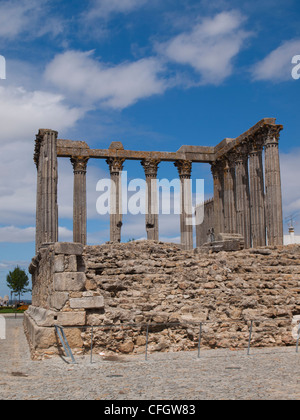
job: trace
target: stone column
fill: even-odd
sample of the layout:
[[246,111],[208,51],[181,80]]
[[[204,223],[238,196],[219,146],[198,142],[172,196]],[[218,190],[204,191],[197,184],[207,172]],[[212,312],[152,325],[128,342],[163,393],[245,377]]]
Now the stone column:
[[265,246],[266,244],[266,233],[265,210],[264,187],[263,166],[262,155],[263,145],[259,137],[256,136],[250,140],[249,165],[250,187],[250,203],[251,227],[252,247]]
[[193,248],[193,235],[192,212],[192,199],[191,182],[191,178],[192,162],[185,160],[177,160],[174,165],[177,167],[180,179],[180,190],[181,212],[180,217],[181,239],[182,248],[188,250]]
[[147,239],[159,241],[159,232],[158,221],[159,217],[158,204],[157,178],[158,163],[159,165],[160,161],[155,159],[147,160],[145,159],[140,162],[144,168],[146,179],[146,223]]
[[235,168],[234,161],[231,156],[227,155],[229,156],[225,156],[224,165],[224,233],[236,233],[236,216],[235,193]]
[[73,205],[73,242],[80,243],[86,246],[87,240],[87,208],[86,185],[86,172],[87,164],[89,159],[85,157],[72,157],[71,162],[73,166],[74,174],[74,182]]
[[223,192],[224,176],[223,169],[221,160],[211,164],[211,170],[213,175],[214,185],[214,230],[216,235],[220,233],[224,232],[224,219],[223,196]]
[[108,164],[110,169],[111,181],[110,206],[110,241],[115,242],[121,242],[122,213],[122,203],[121,176],[125,159],[115,157],[117,158],[110,158],[106,161]]
[[245,248],[251,248],[251,232],[250,209],[250,192],[249,187],[248,164],[248,152],[247,145],[245,144],[240,146],[236,150],[236,201],[237,223],[237,233],[243,235],[245,243]]
[[36,137],[36,142],[34,160],[37,167],[37,191],[36,214],[36,250],[37,252],[43,243],[52,243],[58,241],[58,216],[57,193],[58,174],[57,167],[57,132],[52,130],[41,129]]
[[279,150],[278,149],[279,135],[282,128],[281,126],[277,126],[273,127],[268,127],[265,138],[265,201],[267,233],[268,245],[283,245],[283,227],[282,204],[281,179],[280,172]]

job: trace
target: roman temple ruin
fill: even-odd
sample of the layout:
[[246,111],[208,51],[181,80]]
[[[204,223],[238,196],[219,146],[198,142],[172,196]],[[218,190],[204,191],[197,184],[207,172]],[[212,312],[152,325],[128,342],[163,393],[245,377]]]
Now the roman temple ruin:
[[[112,142],[108,149],[91,149],[85,142],[59,139],[56,131],[41,128],[36,137],[34,159],[37,169],[36,236],[36,252],[29,269],[32,276],[33,290],[32,305],[25,315],[24,326],[34,358],[56,353],[60,347],[54,326],[73,327],[67,333],[70,346],[80,352],[89,345],[84,327],[117,325],[117,329],[94,334],[95,345],[100,349],[126,353],[134,352],[145,344],[141,325],[151,322],[167,323],[176,321],[184,328],[179,331],[166,333],[167,327],[161,327],[160,332],[149,345],[154,348],[177,350],[194,347],[198,343],[194,328],[198,329],[199,322],[239,320],[243,324],[251,319],[264,316],[271,320],[278,316],[292,317],[299,312],[299,249],[294,247],[289,266],[285,263],[290,257],[283,247],[282,203],[278,143],[282,127],[272,118],[265,118],[237,138],[224,140],[215,147],[185,146],[174,152],[125,150],[121,142]],[[86,182],[87,164],[92,159],[104,159],[108,165],[112,182],[110,208],[110,243],[98,246],[87,246],[87,211]],[[144,169],[147,189],[145,223],[148,241],[121,244],[122,221],[121,182],[122,172],[128,160],[139,160]],[[180,221],[181,245],[159,243],[157,174],[159,167],[165,162],[173,162],[178,171],[181,207]],[[74,170],[73,218],[73,243],[58,242],[58,158],[69,158]],[[193,249],[193,226],[187,223],[187,214],[192,214],[191,168],[199,162],[211,165],[214,187],[214,198],[204,204],[204,222],[196,227],[197,248]],[[289,333],[290,323],[280,322],[280,339],[271,334],[268,339],[263,332],[257,338],[257,344],[280,345],[292,342]],[[238,242],[237,248],[231,248],[232,253],[214,252],[213,245],[229,241]],[[136,330],[121,329],[127,323],[136,323]],[[213,347],[217,345],[212,337],[207,336],[207,345]],[[263,268],[262,258],[268,258],[268,269]],[[235,345],[244,344],[245,338],[235,340]],[[236,324],[237,332],[249,328]],[[215,327],[215,334],[220,333],[219,327]]]

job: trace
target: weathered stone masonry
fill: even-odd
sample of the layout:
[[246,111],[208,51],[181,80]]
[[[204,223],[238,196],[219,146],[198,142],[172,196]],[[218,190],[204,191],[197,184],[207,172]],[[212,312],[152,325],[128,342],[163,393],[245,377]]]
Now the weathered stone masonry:
[[[59,347],[54,330],[55,323],[64,326],[106,325],[117,324],[120,328],[94,330],[94,344],[96,351],[123,353],[140,352],[145,351],[145,326],[148,322],[157,323],[180,322],[181,328],[160,327],[150,334],[149,351],[165,350],[176,351],[197,348],[200,322],[209,322],[203,325],[203,347],[246,347],[249,334],[249,319],[265,320],[255,324],[252,346],[269,346],[296,345],[292,335],[292,318],[300,313],[300,246],[274,247],[238,251],[205,254],[197,250],[182,251],[178,246],[151,241],[138,243],[120,244],[108,244],[100,246],[83,246],[79,244],[57,243],[41,249],[30,268],[33,278],[33,304],[25,315],[25,327],[34,357],[43,357],[57,352]],[[90,351],[90,330],[65,329],[70,344],[75,352]],[[136,323],[145,325],[127,329],[121,327],[129,323]]]

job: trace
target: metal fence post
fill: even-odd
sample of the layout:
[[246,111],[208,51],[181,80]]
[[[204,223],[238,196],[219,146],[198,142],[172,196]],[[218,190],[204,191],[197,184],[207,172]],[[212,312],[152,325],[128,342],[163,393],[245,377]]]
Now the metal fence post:
[[76,361],[75,360],[72,352],[67,339],[65,335],[63,327],[58,325],[55,325],[55,329],[59,337],[65,351],[67,357],[71,357],[72,363],[76,365]]
[[198,347],[198,358],[200,358],[200,350],[201,346],[202,334],[202,323],[201,321],[200,326],[199,338]]
[[247,355],[250,355],[250,347],[252,335],[253,327],[253,320],[251,320],[251,322],[249,336],[248,346]]
[[90,362],[92,365],[93,361],[93,326],[91,329],[91,351]]
[[148,346],[149,330],[149,323],[147,324],[146,339],[146,344],[145,357],[146,362],[148,358],[147,356],[148,350]]

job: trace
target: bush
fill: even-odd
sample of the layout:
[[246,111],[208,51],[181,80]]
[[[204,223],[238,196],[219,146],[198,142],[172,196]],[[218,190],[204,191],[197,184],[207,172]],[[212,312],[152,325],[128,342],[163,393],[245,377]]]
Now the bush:
[[23,305],[18,308],[10,307],[0,307],[0,314],[3,313],[21,313],[27,310],[29,306],[27,305]]
[[17,308],[19,309],[16,310],[21,311],[26,311],[27,310],[29,306],[27,305],[23,305]]

